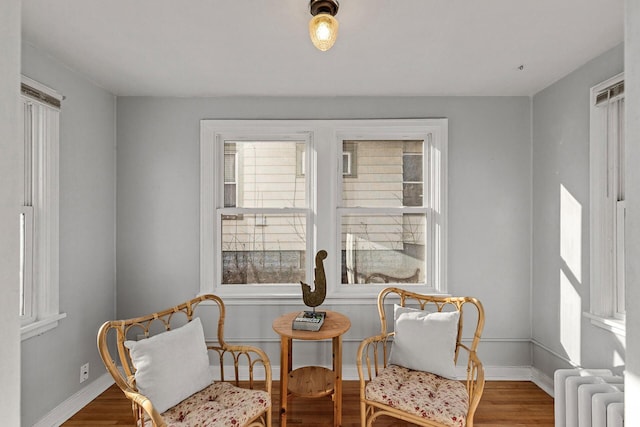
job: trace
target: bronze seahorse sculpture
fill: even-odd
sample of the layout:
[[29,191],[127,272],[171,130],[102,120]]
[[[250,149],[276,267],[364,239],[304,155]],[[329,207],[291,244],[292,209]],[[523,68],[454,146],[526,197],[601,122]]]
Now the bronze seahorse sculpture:
[[323,261],[327,256],[327,252],[324,250],[319,250],[316,255],[315,260],[314,277],[315,275],[314,284],[315,286],[313,292],[310,286],[305,283],[301,282],[304,304],[315,309],[315,307],[321,305],[326,296],[326,279],[323,265]]

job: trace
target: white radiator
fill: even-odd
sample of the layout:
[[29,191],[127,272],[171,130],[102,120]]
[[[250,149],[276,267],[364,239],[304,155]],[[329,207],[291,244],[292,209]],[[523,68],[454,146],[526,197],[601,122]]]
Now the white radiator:
[[555,427],[624,427],[624,414],[624,384],[623,377],[613,375],[610,370],[602,369],[558,369],[554,375],[554,389]]

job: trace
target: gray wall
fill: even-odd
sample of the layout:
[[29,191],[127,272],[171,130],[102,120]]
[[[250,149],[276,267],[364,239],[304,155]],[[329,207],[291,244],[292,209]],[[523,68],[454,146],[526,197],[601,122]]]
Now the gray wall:
[[[626,88],[627,92],[626,103],[627,124],[626,128],[627,148],[628,164],[635,165],[640,164],[640,103],[640,2],[633,0],[627,0],[625,6],[626,23],[625,34],[625,64]],[[640,274],[640,264],[636,262],[627,262],[626,267],[626,311],[627,331],[631,332],[626,336],[627,356],[625,394],[626,399],[625,412],[625,425],[634,426],[640,425],[640,407],[637,403],[640,399],[640,332]],[[636,167],[628,168],[629,177],[627,191],[628,201],[627,209],[626,248],[628,259],[635,260],[640,259],[640,168]]]
[[[488,366],[530,366],[530,198],[531,176],[530,153],[530,102],[528,97],[278,98],[208,98],[186,99],[119,97],[117,103],[117,266],[117,316],[129,317],[167,307],[194,296],[199,290],[199,146],[200,119],[309,119],[449,117],[449,291],[454,294],[476,296],[484,302],[488,318],[479,353]],[[265,305],[229,307],[228,336],[253,341],[267,350],[275,367],[279,364],[277,335],[271,330],[271,321],[281,313],[299,309],[300,301],[294,306]],[[345,337],[344,365],[355,365],[355,350],[363,337],[377,332],[376,310],[371,299],[368,305],[345,306],[328,301],[322,306],[343,312],[352,318],[352,328]]]
[[89,383],[79,384],[80,365],[90,362],[90,382],[105,373],[95,345],[97,330],[101,323],[113,317],[115,310],[115,97],[31,46],[23,44],[22,71],[24,75],[51,87],[66,96],[62,107],[60,133],[60,309],[68,315],[55,329],[22,342],[22,426],[31,426],[58,405]]
[[[582,310],[588,309],[589,268],[588,263],[588,88],[622,70],[622,45],[602,55],[534,96],[531,104],[528,98],[457,97],[405,98],[215,98],[211,99],[117,98],[117,180],[115,170],[116,102],[113,96],[25,44],[23,55],[23,73],[65,94],[61,135],[61,309],[69,315],[55,330],[22,343],[22,399],[29,402],[22,414],[22,425],[30,425],[80,389],[78,367],[89,360],[92,366],[91,380],[103,372],[94,344],[97,327],[107,318],[131,316],[169,306],[198,293],[199,137],[199,120],[205,118],[406,118],[449,117],[449,288],[452,293],[478,296],[486,304],[487,324],[479,353],[488,367],[532,365],[550,376],[567,362],[542,347],[567,357],[560,338],[560,272],[566,269],[559,256],[560,185],[564,186],[582,207],[582,266],[579,281],[572,281],[582,300]],[[229,336],[251,341],[267,349],[275,366],[279,363],[278,340],[267,321],[256,328],[252,319],[271,319],[295,308],[272,305],[229,307]],[[624,354],[624,343],[582,319],[580,363],[585,366],[620,367],[612,353]],[[345,343],[345,364],[352,364],[358,340],[376,330],[373,305],[342,306],[328,300],[326,307],[347,313],[354,323]],[[632,263],[628,273],[628,329],[637,331],[638,275]],[[638,342],[627,336],[631,390],[638,394]],[[637,67],[628,69],[630,117],[639,113],[631,77]],[[631,178],[628,210],[637,210],[637,179]],[[637,247],[638,226],[631,220],[628,241],[631,254]],[[3,366],[17,366],[17,351],[2,350]],[[3,179],[16,179],[15,170],[2,164]],[[309,347],[303,353],[311,359],[329,360]],[[3,409],[16,409],[18,397],[6,401],[3,393]],[[3,77],[2,98],[15,97]],[[16,291],[2,286],[3,305]],[[18,130],[3,126],[3,142]],[[115,310],[115,252],[117,256],[117,314]],[[10,384],[17,376],[3,372],[3,384]],[[639,136],[630,125],[629,140],[636,140]],[[531,335],[537,343],[530,354],[528,340]],[[3,329],[3,338],[11,342],[12,331]],[[2,264],[3,284],[11,278]],[[3,45],[11,49],[11,39],[1,38]],[[628,155],[636,159],[639,153],[631,147]],[[11,77],[11,65],[0,70]],[[2,216],[11,214],[2,204]],[[3,193],[14,194],[3,184]],[[119,228],[114,241],[116,218]]]
[[[589,310],[589,113],[590,87],[623,71],[624,46],[620,45],[586,64],[533,97],[533,210],[532,217],[533,239],[532,270],[533,340],[542,345],[534,345],[533,365],[551,378],[555,369],[569,366],[567,359],[576,364],[588,367],[615,368],[619,373],[625,356],[624,339],[592,325],[581,313]],[[560,255],[561,217],[561,193],[563,186],[581,207],[581,239],[580,270],[574,272]],[[566,297],[561,296],[561,274],[565,276],[579,297],[581,305],[576,313],[571,311]],[[561,328],[571,323],[572,336],[562,338]],[[579,351],[568,351],[574,343],[578,339]]]
[[21,152],[19,118],[20,46],[20,0],[8,0],[0,2],[0,50],[2,57],[0,64],[0,237],[0,305],[0,378],[0,411],[3,425],[10,427],[19,425],[20,391],[20,325],[18,315],[19,249],[18,207],[21,202]]

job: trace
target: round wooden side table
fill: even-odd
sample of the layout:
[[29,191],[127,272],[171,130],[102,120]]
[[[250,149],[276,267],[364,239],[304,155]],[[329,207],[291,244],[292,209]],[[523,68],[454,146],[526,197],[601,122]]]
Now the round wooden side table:
[[[334,409],[334,427],[340,427],[342,415],[342,336],[351,326],[349,318],[337,312],[326,310],[321,310],[326,312],[325,320],[320,330],[316,331],[292,330],[292,324],[294,319],[301,311],[284,314],[273,321],[273,330],[281,336],[280,402],[280,427],[286,427],[287,417],[287,406],[289,398],[295,396],[312,398],[333,395]],[[292,370],[292,339],[301,340],[321,340],[332,339],[332,369],[318,366],[307,366]]]

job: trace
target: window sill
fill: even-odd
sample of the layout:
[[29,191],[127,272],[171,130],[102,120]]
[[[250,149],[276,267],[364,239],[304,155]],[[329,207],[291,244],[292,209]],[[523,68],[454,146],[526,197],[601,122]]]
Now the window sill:
[[[211,291],[203,290],[199,294],[213,293],[222,298],[226,305],[267,305],[271,304],[281,306],[299,306],[304,305],[300,286],[289,286],[283,287],[264,285],[244,285],[238,288],[232,286],[227,289],[223,286]],[[352,289],[346,289],[328,290],[323,305],[366,305],[377,304],[377,298],[380,290],[395,284],[380,284],[376,285],[358,285]],[[419,285],[410,290],[420,293],[432,295],[449,296],[450,294],[436,291],[432,288]]]
[[604,329],[622,337],[625,337],[626,333],[625,321],[620,319],[608,317],[604,317],[592,314],[593,313],[584,312],[583,315],[588,318],[594,326]]
[[36,321],[32,323],[25,325],[21,327],[21,341],[40,335],[58,326],[58,321],[66,317],[66,313],[60,313]]

